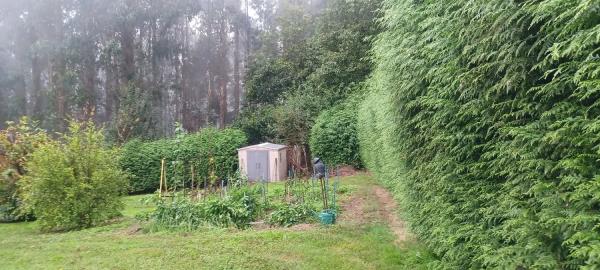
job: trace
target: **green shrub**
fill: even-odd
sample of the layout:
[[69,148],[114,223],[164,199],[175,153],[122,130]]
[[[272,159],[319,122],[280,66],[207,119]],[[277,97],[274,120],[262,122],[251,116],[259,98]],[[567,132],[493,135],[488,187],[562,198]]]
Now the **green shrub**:
[[343,104],[327,110],[320,114],[311,130],[309,144],[313,156],[320,157],[324,162],[330,166],[337,165],[350,165],[356,168],[362,167],[359,150],[359,145],[356,128],[357,122],[356,114],[357,114],[356,108],[347,104]]
[[18,123],[9,122],[8,127],[4,130],[0,131],[0,221],[15,221],[19,220],[32,219],[34,214],[21,208],[22,202],[22,196],[17,188],[20,178],[27,173],[25,165],[31,154],[40,146],[50,141],[45,131],[35,127],[37,123],[32,123],[26,117],[22,117]]
[[258,144],[260,143],[274,141],[277,135],[274,123],[275,121],[273,113],[275,107],[266,105],[261,107],[249,107],[245,108],[238,118],[235,121],[232,126],[243,131],[248,138],[248,144]]
[[250,107],[275,104],[279,102],[284,94],[289,91],[296,89],[299,79],[299,75],[294,69],[293,65],[281,59],[274,60],[257,60],[252,62],[247,74],[245,103]]
[[600,61],[598,55],[600,44],[600,15],[597,1],[502,1],[439,1],[385,0],[383,25],[385,30],[377,39],[374,51],[376,67],[370,82],[371,93],[361,107],[359,121],[361,149],[366,166],[380,179],[393,187],[403,201],[403,207],[412,229],[448,269],[595,269],[600,263],[599,229],[600,215],[599,117]]
[[288,227],[298,224],[310,221],[312,219],[314,219],[316,213],[314,207],[308,204],[303,203],[301,204],[283,204],[279,206],[269,215],[268,222],[269,224],[274,225]]
[[104,140],[103,131],[95,128],[92,122],[86,123],[71,123],[68,134],[61,137],[65,144],[54,142],[42,145],[37,148],[26,165],[28,172],[19,183],[23,190],[25,206],[33,211],[39,222],[42,229],[46,231],[68,230],[84,228],[93,226],[119,215],[119,211],[123,206],[120,197],[127,189],[127,179],[121,171],[115,158],[116,152],[104,148]]
[[132,175],[131,180],[131,193],[154,191],[159,188],[159,184],[161,161],[164,157],[166,163],[167,179],[169,187],[182,186],[191,180],[191,168],[193,164],[196,182],[209,177],[212,171],[218,179],[224,179],[235,174],[238,166],[237,149],[246,144],[246,137],[242,131],[235,129],[224,129],[206,128],[197,133],[180,136],[174,139],[166,139],[155,141],[145,142],[138,140],[132,140],[123,146],[121,158],[119,162],[122,169]]

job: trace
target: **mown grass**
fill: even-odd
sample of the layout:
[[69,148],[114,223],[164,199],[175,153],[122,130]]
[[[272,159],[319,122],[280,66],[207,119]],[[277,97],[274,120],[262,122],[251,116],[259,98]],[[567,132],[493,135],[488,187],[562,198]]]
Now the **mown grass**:
[[[317,227],[305,230],[283,229],[261,230],[207,229],[191,233],[162,232],[152,233],[136,232],[137,222],[134,218],[135,214],[151,209],[141,203],[141,198],[146,195],[125,197],[126,207],[123,218],[108,225],[79,231],[63,233],[40,233],[35,222],[27,223],[0,224],[0,269],[425,269],[430,257],[418,244],[408,244],[401,248],[394,244],[394,237],[384,224],[376,223],[360,226],[347,226]],[[354,186],[372,182],[364,176],[348,178],[344,183]]]

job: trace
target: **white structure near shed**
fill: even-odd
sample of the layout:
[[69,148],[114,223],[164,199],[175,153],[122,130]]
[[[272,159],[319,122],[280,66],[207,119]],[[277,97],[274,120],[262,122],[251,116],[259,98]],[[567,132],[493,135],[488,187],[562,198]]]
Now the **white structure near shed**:
[[239,168],[241,173],[247,176],[249,181],[261,181],[265,180],[271,182],[284,180],[287,176],[287,148],[285,145],[281,145],[269,143],[261,143],[263,144],[253,145],[238,149]]

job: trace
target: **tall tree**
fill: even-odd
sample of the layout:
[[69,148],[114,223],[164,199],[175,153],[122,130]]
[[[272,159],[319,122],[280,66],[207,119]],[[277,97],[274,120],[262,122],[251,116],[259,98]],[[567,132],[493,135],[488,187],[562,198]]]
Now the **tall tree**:
[[[259,22],[251,17],[254,0],[198,0],[49,0],[45,1],[25,0],[20,1],[0,0],[0,32],[4,38],[0,42],[0,102],[5,106],[0,112],[0,121],[15,119],[20,115],[29,114],[47,128],[62,131],[67,118],[91,119],[108,127],[112,138],[121,141],[134,137],[158,137],[171,135],[176,122],[182,122],[186,129],[196,130],[205,125],[216,125],[222,128],[240,113],[245,86],[244,75],[249,57],[257,48],[259,29],[275,29],[275,26],[259,26]],[[272,6],[279,1],[266,1]]]

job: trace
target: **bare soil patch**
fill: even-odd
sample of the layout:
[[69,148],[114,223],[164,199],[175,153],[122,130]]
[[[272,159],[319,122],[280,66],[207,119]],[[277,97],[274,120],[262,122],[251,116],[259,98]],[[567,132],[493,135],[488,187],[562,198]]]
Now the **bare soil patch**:
[[126,229],[125,234],[130,235],[134,235],[139,233],[143,230],[142,229],[141,225],[136,223],[136,224],[131,225],[130,227]]
[[[361,171],[356,169],[351,166],[342,166],[344,167],[340,167],[338,171],[334,170],[333,171],[331,174],[331,176],[339,176],[343,177],[348,176],[353,176],[357,174],[363,172]],[[336,175],[336,173],[339,173],[339,175]]]
[[[267,223],[264,221],[256,221],[258,222],[254,222],[250,223],[250,224],[252,228],[253,229],[257,231],[271,230],[278,229],[283,229],[281,228],[283,227],[272,226]],[[302,224],[298,224],[291,226],[287,228],[283,228],[292,231],[304,231],[314,229],[317,225],[318,224],[303,223]]]
[[339,214],[338,221],[340,223],[354,224],[358,225],[366,223],[367,219],[366,220],[366,215],[364,207],[365,202],[365,198],[361,196],[352,196],[350,199],[342,203],[342,212],[340,216]]
[[385,220],[392,231],[396,236],[397,243],[401,243],[409,240],[410,235],[407,231],[405,222],[399,218],[397,211],[397,205],[394,199],[392,194],[387,190],[379,186],[375,186],[373,190],[379,202],[379,215]]
[[391,193],[382,187],[374,185],[365,190],[358,191],[349,199],[342,203],[342,212],[338,219],[340,224],[357,225],[363,225],[375,221],[381,221],[388,225],[391,230],[396,237],[396,243],[399,244],[411,239],[406,227],[405,222],[400,219],[397,212],[397,204]]

